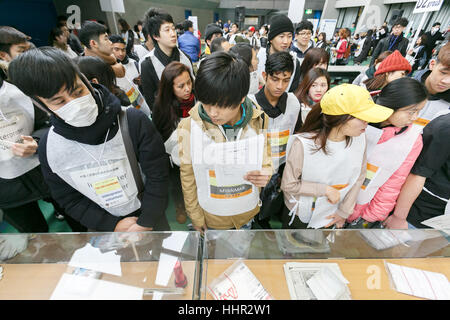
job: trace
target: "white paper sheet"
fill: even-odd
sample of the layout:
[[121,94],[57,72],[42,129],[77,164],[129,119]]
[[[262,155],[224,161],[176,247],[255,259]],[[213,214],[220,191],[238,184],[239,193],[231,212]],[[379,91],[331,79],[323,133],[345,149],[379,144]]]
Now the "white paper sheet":
[[[449,235],[450,235],[450,214],[445,214],[427,220],[422,222],[422,224],[428,226],[432,228],[441,230],[445,232]],[[446,229],[447,230],[442,230],[442,229]]]
[[214,169],[216,175],[217,183],[222,186],[228,186],[244,184],[248,184],[250,183],[243,178],[248,172],[262,169],[263,154],[264,146],[264,135],[259,135],[246,139],[240,140],[233,142],[228,142],[214,145],[214,150],[217,162]]
[[135,287],[92,278],[68,274],[65,273],[61,278],[51,296],[50,300],[142,300],[144,288]]
[[208,286],[208,290],[215,300],[271,300],[273,299],[260,282],[247,266],[243,262],[239,260],[231,266]]
[[167,238],[163,240],[162,247],[173,251],[180,252],[181,252],[182,249],[187,238],[189,234],[188,232],[173,232],[172,235]]
[[88,242],[86,246],[75,251],[69,263],[69,266],[83,268],[114,275],[118,276],[122,276],[120,260],[120,255],[116,255],[116,251],[110,251],[105,253],[101,253],[100,249],[92,247]]
[[421,269],[412,268],[390,263],[386,263],[386,267],[395,290],[402,293],[428,299],[437,300],[450,300],[450,285],[445,275],[444,274],[421,270]]
[[347,300],[351,298],[345,283],[328,267],[323,267],[312,277],[306,282],[310,288],[315,296],[319,300],[339,300],[343,299]]
[[157,285],[163,286],[167,286],[170,279],[176,263],[178,259],[178,257],[171,255],[166,254],[161,252],[158,267],[155,283]]

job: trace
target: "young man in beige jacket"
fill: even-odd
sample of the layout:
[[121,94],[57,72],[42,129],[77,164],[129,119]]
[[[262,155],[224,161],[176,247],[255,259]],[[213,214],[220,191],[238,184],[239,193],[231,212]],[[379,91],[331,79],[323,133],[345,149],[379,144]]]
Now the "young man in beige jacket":
[[245,62],[230,53],[218,52],[207,57],[200,66],[195,83],[198,103],[190,111],[190,117],[183,119],[178,126],[178,138],[180,162],[180,173],[186,209],[195,229],[202,232],[208,229],[231,229],[250,228],[254,216],[258,214],[261,203],[259,198],[260,188],[266,186],[273,172],[270,150],[266,136],[268,117],[261,108],[246,97],[249,89],[249,70]]

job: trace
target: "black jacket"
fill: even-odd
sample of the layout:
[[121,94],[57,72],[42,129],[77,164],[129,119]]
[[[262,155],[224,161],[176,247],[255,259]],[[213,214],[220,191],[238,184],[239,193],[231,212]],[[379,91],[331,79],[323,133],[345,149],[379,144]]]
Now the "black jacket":
[[[17,207],[25,204],[31,202],[50,197],[49,189],[45,183],[39,166],[21,176],[13,179],[4,179],[0,178],[0,208],[4,208],[4,209]],[[35,106],[34,129],[32,137],[39,142],[40,138],[47,133],[50,126],[48,114]],[[3,85],[3,81],[0,77],[0,89]]]
[[364,61],[367,57],[369,51],[372,45],[372,41],[371,37],[367,36],[366,35],[366,39],[364,42],[361,52],[358,57],[354,58],[354,62],[358,62],[360,63]]
[[[372,55],[372,59],[369,65],[373,65],[378,56],[383,52],[389,50],[389,45],[391,40],[393,40],[394,35],[389,35],[391,36],[386,37],[379,41]],[[390,49],[390,51],[392,51],[399,50],[403,57],[407,56],[406,55],[406,51],[409,43],[407,38],[405,38],[401,34]]]
[[[140,210],[129,215],[139,216],[137,223],[145,227],[154,227],[165,214],[168,202],[168,184],[169,162],[162,139],[149,118],[142,112],[133,108],[128,108],[127,113],[130,135],[135,153],[145,178],[145,188]],[[80,193],[69,185],[57,175],[51,171],[47,159],[47,134],[41,140],[38,151],[44,177],[50,189],[52,196],[66,212],[70,216],[88,228],[100,231],[113,231],[116,225],[122,217],[113,216],[94,202]],[[92,84],[96,90],[95,98],[99,107],[99,114],[95,123],[89,127],[76,128],[69,125],[53,115],[52,122],[56,133],[68,139],[91,145],[103,145],[108,129],[110,129],[108,140],[112,139],[118,132],[118,114],[121,110],[120,101],[103,86]]]

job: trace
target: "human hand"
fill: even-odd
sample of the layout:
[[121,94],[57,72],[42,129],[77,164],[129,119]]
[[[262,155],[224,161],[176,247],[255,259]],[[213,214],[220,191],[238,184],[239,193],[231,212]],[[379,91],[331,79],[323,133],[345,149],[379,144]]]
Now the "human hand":
[[336,213],[335,213],[331,215],[326,217],[326,219],[332,219],[332,221],[324,227],[327,228],[333,225],[336,225],[337,228],[341,228],[343,227],[346,220],[346,219],[341,217]]
[[11,148],[12,153],[16,156],[25,158],[30,156],[36,153],[38,146],[37,142],[30,136],[21,136],[22,140],[23,138],[23,143],[14,143]]
[[406,220],[407,219],[399,218],[394,215],[390,215],[382,224],[382,225],[389,229],[408,229],[408,224]]
[[136,217],[128,217],[119,221],[116,226],[114,230],[114,232],[127,232],[130,227],[134,224],[136,224],[138,218]]
[[141,84],[141,76],[137,77],[133,79],[134,84],[138,85],[139,87]]
[[247,173],[244,177],[244,179],[250,182],[256,186],[259,187],[265,187],[270,180],[272,174],[264,170],[257,170],[248,172]]
[[207,228],[206,224],[205,224],[201,226],[197,226],[193,225],[193,227],[197,232],[198,230],[201,234],[205,234],[203,233],[206,232],[208,228]]
[[327,186],[326,191],[326,195],[330,203],[335,204],[339,202],[340,198],[340,194],[338,190],[331,186]]
[[152,231],[153,229],[154,228],[145,227],[141,226],[136,223],[132,225],[131,225],[126,232],[137,232]]

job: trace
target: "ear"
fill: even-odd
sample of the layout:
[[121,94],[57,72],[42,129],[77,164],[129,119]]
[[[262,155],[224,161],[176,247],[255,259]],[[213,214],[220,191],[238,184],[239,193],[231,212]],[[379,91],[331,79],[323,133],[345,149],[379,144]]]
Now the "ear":
[[266,81],[267,79],[267,73],[264,71],[262,71],[262,76]]
[[7,62],[11,61],[10,55],[7,53],[3,51],[0,51],[0,59]]
[[429,63],[429,69],[432,70],[433,70],[436,65],[437,64],[436,59],[431,59]]
[[242,99],[240,104],[241,104],[245,101],[246,97],[245,95]]
[[92,48],[96,48],[98,47],[98,43],[94,40],[92,38],[89,42],[90,47]]

